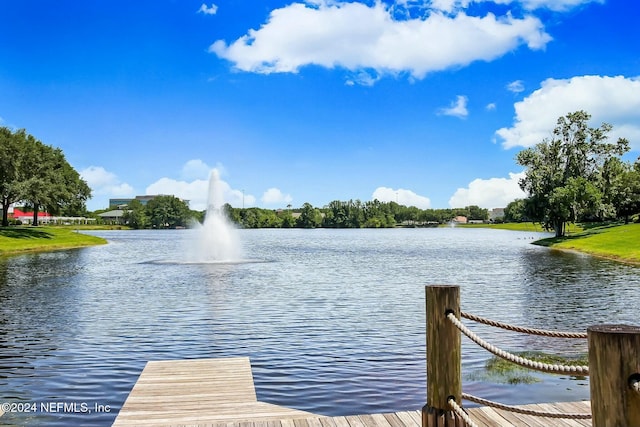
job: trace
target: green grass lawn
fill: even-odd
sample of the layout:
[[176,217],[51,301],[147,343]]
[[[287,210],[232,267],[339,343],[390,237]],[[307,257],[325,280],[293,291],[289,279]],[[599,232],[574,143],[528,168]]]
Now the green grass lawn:
[[[468,228],[483,228],[500,229],[517,231],[536,232],[542,232],[546,231],[539,223],[527,222],[523,222],[521,223],[510,223],[488,224],[463,224],[457,225],[457,227]],[[582,226],[574,224],[569,224],[568,229],[569,233],[574,233],[582,231]]]
[[74,248],[96,245],[107,243],[105,239],[76,232],[73,228],[46,227],[16,226],[14,227],[4,227],[0,228],[0,255],[14,254],[17,253],[56,250]]
[[582,232],[563,238],[554,238],[544,239],[535,243],[542,245],[559,249],[579,251],[597,256],[604,257],[621,261],[640,264],[640,224],[636,223],[624,225],[608,225],[587,229]]

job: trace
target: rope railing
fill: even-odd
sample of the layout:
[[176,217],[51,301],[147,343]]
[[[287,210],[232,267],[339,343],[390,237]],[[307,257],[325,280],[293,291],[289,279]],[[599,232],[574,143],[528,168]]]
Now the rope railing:
[[501,328],[506,330],[535,335],[558,338],[564,338],[587,339],[587,333],[577,332],[568,332],[538,329],[518,326],[517,326],[482,317],[462,311],[460,314],[463,318],[487,325]]
[[489,406],[508,411],[521,414],[542,417],[561,419],[591,419],[591,413],[567,413],[551,412],[528,409],[525,408],[508,405],[482,398],[466,393],[462,393],[462,399],[483,405]]
[[589,366],[579,366],[550,364],[539,362],[516,355],[503,350],[491,344],[479,337],[469,329],[459,320],[458,320],[453,312],[448,312],[446,317],[464,334],[470,339],[484,349],[495,355],[518,365],[528,368],[550,373],[561,374],[583,375],[585,376],[589,375]]
[[[423,427],[445,427],[453,425],[459,426],[476,427],[478,422],[473,420],[474,412],[463,409],[461,401],[466,400],[507,411],[539,417],[583,420],[591,418],[594,426],[607,425],[628,425],[640,426],[640,368],[637,362],[640,358],[640,326],[617,324],[594,325],[587,328],[587,333],[554,331],[516,326],[460,311],[460,287],[447,285],[426,286],[426,318],[427,400],[423,410]],[[494,355],[524,367],[550,373],[590,377],[590,413],[546,412],[546,408],[554,410],[551,406],[511,406],[470,395],[462,392],[462,352],[461,335],[466,335],[469,339]],[[563,338],[587,339],[589,366],[575,366],[543,363],[507,352],[482,339],[461,322],[462,318],[511,331],[548,337]]]

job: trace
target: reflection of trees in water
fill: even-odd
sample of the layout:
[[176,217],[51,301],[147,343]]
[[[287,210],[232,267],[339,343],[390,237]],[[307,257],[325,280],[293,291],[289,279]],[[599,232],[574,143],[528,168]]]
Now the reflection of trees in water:
[[[0,378],[0,387],[7,396],[18,396],[25,401],[35,401],[44,399],[46,395],[37,389],[29,387],[28,382],[23,380],[37,375],[53,377],[58,373],[49,363],[43,364],[42,355],[50,355],[61,351],[62,346],[78,334],[78,317],[76,307],[72,302],[79,300],[79,293],[84,291],[77,286],[76,277],[82,269],[80,250],[67,250],[67,251],[11,256],[0,260],[0,342],[0,372],[11,373],[7,378]],[[10,424],[19,414],[5,414]],[[24,421],[16,418],[16,426]]]
[[590,325],[602,323],[631,323],[636,322],[634,311],[640,297],[637,290],[640,286],[637,267],[630,266],[580,254],[552,250],[525,253],[523,260],[524,270],[523,284],[525,288],[523,309],[525,318],[529,319],[530,326],[551,329],[584,330]]

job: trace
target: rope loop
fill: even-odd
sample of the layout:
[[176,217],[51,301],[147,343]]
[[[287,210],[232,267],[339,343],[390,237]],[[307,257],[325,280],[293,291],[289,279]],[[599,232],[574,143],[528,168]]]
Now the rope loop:
[[475,423],[463,409],[457,403],[454,398],[450,397],[447,402],[448,402],[450,406],[453,410],[459,417],[463,419],[467,427],[479,427]]
[[525,327],[517,326],[478,316],[467,312],[461,312],[460,315],[464,318],[491,326],[498,327],[507,330],[535,335],[558,338],[564,338],[587,339],[587,333],[577,332],[566,332],[549,330],[545,330]]
[[566,413],[550,412],[533,410],[507,405],[468,394],[462,392],[462,398],[479,404],[489,406],[511,412],[527,415],[551,418],[576,419],[591,419],[592,415],[589,413]]
[[528,368],[550,373],[561,374],[582,375],[586,376],[589,375],[589,366],[581,366],[553,365],[535,361],[521,357],[505,351],[493,345],[482,339],[469,329],[461,322],[456,317],[454,313],[449,312],[446,317],[464,334],[470,339],[484,349],[495,355],[518,365]]

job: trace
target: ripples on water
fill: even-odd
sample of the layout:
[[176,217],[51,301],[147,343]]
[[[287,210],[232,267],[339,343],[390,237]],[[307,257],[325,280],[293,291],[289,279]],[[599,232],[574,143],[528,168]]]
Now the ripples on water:
[[[0,388],[4,402],[81,402],[111,406],[111,412],[98,414],[5,414],[0,420],[6,425],[110,425],[148,360],[250,356],[259,400],[328,415],[338,415],[419,409],[425,402],[424,288],[426,284],[460,284],[463,310],[512,323],[550,329],[579,330],[596,323],[638,323],[633,313],[640,299],[637,268],[580,255],[552,251],[529,244],[541,234],[488,230],[458,229],[396,229],[385,230],[241,230],[246,262],[232,264],[190,264],[182,256],[192,231],[121,231],[92,233],[108,238],[110,245],[60,252],[0,258]],[[542,381],[533,385],[506,385],[476,379],[490,355],[463,338],[463,371],[465,391],[512,404],[588,398],[588,382],[560,376],[537,375]],[[585,343],[551,340],[504,332],[473,325],[475,332],[511,351],[538,349],[571,355],[586,352]]]

